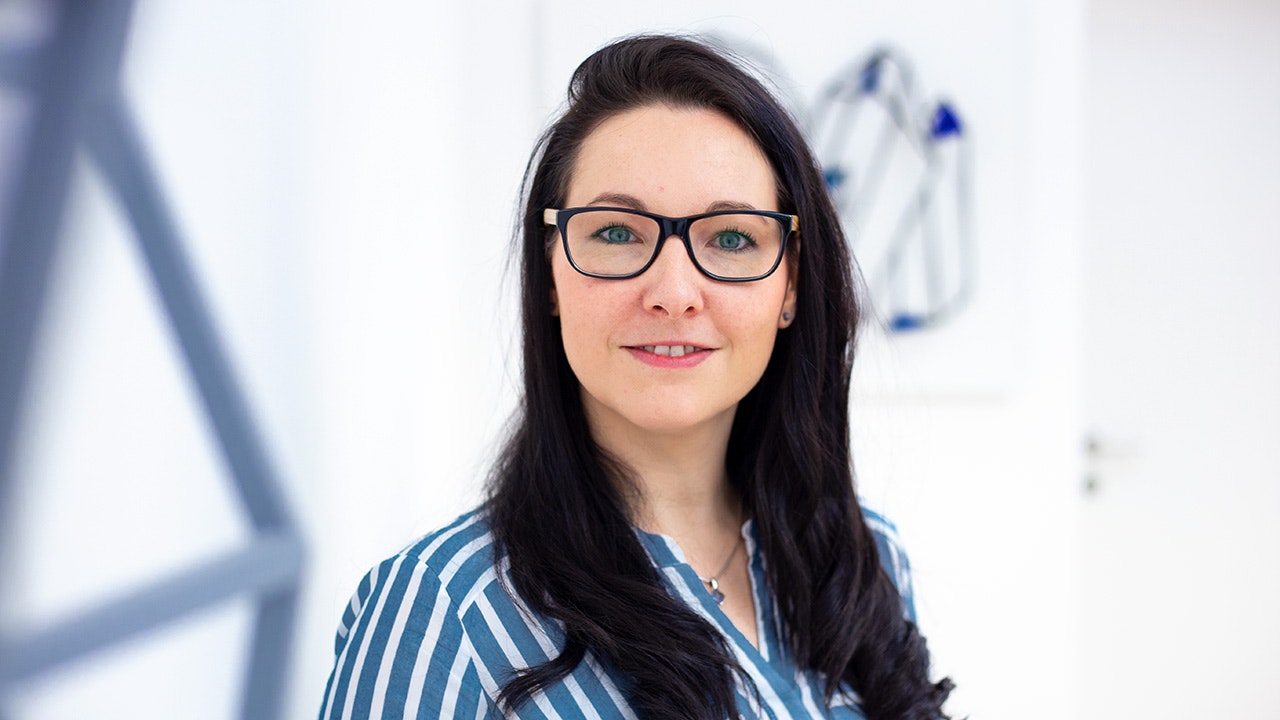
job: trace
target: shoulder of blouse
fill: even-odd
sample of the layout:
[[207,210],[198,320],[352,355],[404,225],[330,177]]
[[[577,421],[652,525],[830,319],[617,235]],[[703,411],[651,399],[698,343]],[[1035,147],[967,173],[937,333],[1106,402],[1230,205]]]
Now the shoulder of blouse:
[[878,511],[862,506],[862,514],[877,543],[881,564],[894,584],[903,602],[904,615],[913,622],[917,620],[911,571],[909,560],[895,525]]
[[475,606],[480,595],[506,597],[499,583],[490,530],[482,514],[474,511],[421,538],[367,571],[343,613],[335,638],[335,664],[325,691],[320,718],[378,717],[462,712],[470,717],[490,709],[496,688],[466,627],[469,618],[466,609]]

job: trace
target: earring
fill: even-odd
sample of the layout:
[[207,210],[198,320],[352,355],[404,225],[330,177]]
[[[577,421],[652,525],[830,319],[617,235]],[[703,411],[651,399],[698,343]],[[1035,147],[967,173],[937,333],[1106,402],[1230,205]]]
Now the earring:
[[789,312],[784,312],[782,316],[782,319],[787,322],[790,322],[792,318],[792,314]]

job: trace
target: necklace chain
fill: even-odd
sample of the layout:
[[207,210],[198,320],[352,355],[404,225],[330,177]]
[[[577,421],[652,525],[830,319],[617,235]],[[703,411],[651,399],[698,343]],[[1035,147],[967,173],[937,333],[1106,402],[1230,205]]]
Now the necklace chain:
[[708,588],[709,592],[718,604],[722,604],[725,598],[724,594],[719,588],[719,579],[729,568],[737,554],[739,548],[743,542],[742,537],[739,536],[732,549],[730,554],[718,572],[710,578],[699,578]]

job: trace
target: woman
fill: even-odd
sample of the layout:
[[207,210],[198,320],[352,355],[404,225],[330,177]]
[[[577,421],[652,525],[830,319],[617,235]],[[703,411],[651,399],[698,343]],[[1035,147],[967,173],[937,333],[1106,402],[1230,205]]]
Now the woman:
[[929,681],[927,652],[913,622],[906,566],[883,520],[859,508],[852,482],[847,401],[858,313],[847,247],[819,170],[794,122],[757,80],[707,45],[678,37],[636,37],[614,43],[589,57],[573,75],[566,113],[544,135],[528,169],[522,235],[524,398],[483,507],[380,564],[363,580],[342,623],[321,717],[563,717],[698,718],[753,717],[938,718],[951,683]]

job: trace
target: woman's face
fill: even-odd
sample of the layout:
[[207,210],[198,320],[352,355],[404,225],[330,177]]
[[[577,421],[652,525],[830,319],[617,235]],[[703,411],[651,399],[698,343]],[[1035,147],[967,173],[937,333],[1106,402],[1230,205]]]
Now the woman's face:
[[[791,265],[785,259],[773,274],[756,282],[732,283],[710,280],[696,269],[679,237],[671,237],[646,272],[626,280],[585,277],[571,267],[559,242],[552,250],[552,312],[559,315],[566,356],[580,382],[585,410],[595,432],[643,430],[668,434],[716,427],[727,433],[738,403],[761,377],[772,352],[777,331],[790,323],[783,313],[794,313],[795,296]],[[613,116],[592,132],[581,146],[568,187],[566,207],[625,206],[676,218],[728,207],[778,211],[776,185],[770,165],[753,139],[726,117],[713,111],[650,105]],[[680,356],[662,354],[669,347],[697,348]]]

